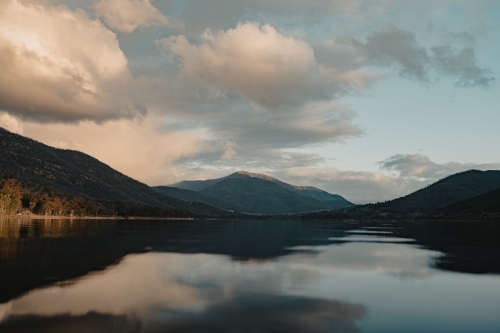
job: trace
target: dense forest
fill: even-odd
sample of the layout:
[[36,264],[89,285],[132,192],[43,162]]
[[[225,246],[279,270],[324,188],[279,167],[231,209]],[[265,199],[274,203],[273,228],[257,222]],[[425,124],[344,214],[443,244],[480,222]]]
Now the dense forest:
[[53,216],[103,216],[107,217],[112,216],[126,217],[130,216],[165,217],[187,218],[192,216],[188,211],[175,208],[165,208],[139,204],[135,204],[94,200],[78,196],[74,196],[63,194],[53,187],[37,184],[27,180],[20,179],[14,174],[4,171],[0,171],[0,215],[17,215],[15,214],[27,215],[31,214]]

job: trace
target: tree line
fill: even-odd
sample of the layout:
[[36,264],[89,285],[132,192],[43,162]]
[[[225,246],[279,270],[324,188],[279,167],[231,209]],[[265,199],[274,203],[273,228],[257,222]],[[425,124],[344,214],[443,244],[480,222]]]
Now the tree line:
[[49,186],[40,185],[27,180],[20,179],[15,175],[4,171],[0,171],[0,215],[14,215],[19,214],[26,215],[31,214],[53,216],[97,216],[110,217],[115,216],[126,217],[130,216],[147,217],[167,217],[184,218],[191,217],[191,213],[182,209],[172,208],[165,208],[139,204],[132,204],[119,202],[99,201],[86,198],[79,196],[68,196]]

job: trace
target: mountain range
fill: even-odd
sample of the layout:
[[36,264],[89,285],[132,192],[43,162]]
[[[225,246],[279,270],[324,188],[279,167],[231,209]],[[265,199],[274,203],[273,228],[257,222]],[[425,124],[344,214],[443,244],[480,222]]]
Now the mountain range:
[[[204,181],[182,182],[176,185],[180,187],[161,187],[153,188],[129,177],[113,169],[109,166],[90,156],[78,151],[55,148],[0,128],[0,170],[4,178],[12,176],[21,181],[16,186],[24,187],[21,194],[24,208],[27,209],[29,198],[33,199],[33,192],[37,193],[35,206],[39,206],[53,197],[58,197],[67,204],[68,198],[79,198],[80,205],[93,205],[96,211],[107,212],[117,209],[116,205],[110,206],[109,202],[117,204],[126,204],[127,210],[133,206],[133,212],[144,211],[144,206],[183,210],[194,216],[210,216],[219,217],[236,216],[240,212],[256,214],[278,214],[330,209],[353,205],[340,196],[330,194],[314,187],[303,187],[291,185],[268,176],[243,172],[236,173],[220,179]],[[47,214],[59,209],[50,209]],[[200,189],[195,191],[190,188]]]
[[197,181],[184,181],[168,186],[159,186],[154,188],[162,193],[185,200],[203,202],[223,209],[254,214],[287,214],[323,210],[333,210],[353,206],[353,204],[337,194],[332,194],[312,186],[300,186],[292,185],[266,175],[241,171],[221,178]]
[[398,218],[403,217],[451,215],[466,216],[473,214],[493,213],[498,215],[500,208],[500,171],[486,171],[470,170],[449,176],[406,196],[382,203],[355,206],[338,194],[332,194],[312,186],[299,186],[288,184],[270,176],[242,171],[221,178],[196,181],[184,181],[168,186],[151,187],[127,176],[83,152],[55,148],[0,128],[0,214],[31,210],[50,215],[56,212],[63,214],[76,214],[84,215],[90,212],[108,215],[174,216],[237,217],[251,217],[257,215],[297,214],[305,212],[304,218]]

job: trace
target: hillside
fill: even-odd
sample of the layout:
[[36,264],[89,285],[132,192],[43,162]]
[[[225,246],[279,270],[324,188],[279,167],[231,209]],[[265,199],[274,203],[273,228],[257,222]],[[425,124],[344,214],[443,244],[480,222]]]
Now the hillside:
[[54,148],[28,138],[10,132],[0,127],[0,170],[10,173],[18,179],[53,188],[63,195],[74,196],[97,201],[119,202],[128,204],[183,209],[195,214],[207,215],[225,213],[220,210],[202,203],[193,203],[185,201],[162,194],[146,185],[131,178],[113,169],[107,165],[88,155],[77,151]]
[[391,212],[427,213],[450,204],[463,200],[500,188],[500,171],[489,171],[469,170],[469,171],[458,173],[447,177],[433,184],[404,197],[374,206],[376,209]]
[[179,188],[175,187],[165,186],[159,186],[154,189],[166,195],[190,202],[196,201],[205,203],[215,207],[232,211],[239,211],[239,206],[228,201],[217,197],[203,194],[199,192]]
[[436,211],[445,215],[472,214],[484,214],[493,213],[500,214],[500,189],[497,189],[478,196],[449,205],[441,208]]
[[31,216],[35,215],[46,216],[57,216],[86,217],[90,216],[111,217],[127,217],[131,216],[140,217],[177,218],[193,217],[187,210],[175,208],[167,208],[138,204],[133,204],[120,202],[100,201],[85,198],[77,196],[72,196],[61,193],[55,188],[34,183],[27,180],[19,179],[15,176],[6,172],[0,172],[0,215],[15,215],[19,213],[22,216]]
[[185,200],[194,200],[206,203],[224,209],[255,214],[285,214],[334,209],[351,206],[353,204],[338,195],[332,194],[311,186],[297,186],[286,183],[270,176],[242,171],[234,173],[223,178],[200,181],[184,181],[168,186],[155,187],[158,191]]
[[470,170],[449,176],[440,180],[435,183],[403,197],[382,203],[364,205],[349,209],[343,210],[340,212],[309,214],[304,218],[362,218],[371,217],[375,218],[384,217],[391,218],[412,215],[426,214],[437,211],[441,208],[500,188],[500,171],[493,170],[489,171]]

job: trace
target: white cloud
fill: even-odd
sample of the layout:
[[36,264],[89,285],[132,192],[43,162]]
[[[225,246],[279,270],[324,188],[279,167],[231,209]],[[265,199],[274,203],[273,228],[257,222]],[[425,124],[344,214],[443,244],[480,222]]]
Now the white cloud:
[[121,49],[114,33],[110,31],[97,20],[93,20],[82,10],[73,11],[62,5],[45,7],[38,5],[22,4],[15,0],[6,0],[0,6],[0,108],[11,113],[44,121],[52,121],[56,120],[71,121],[86,119],[102,120],[111,118],[130,117],[146,112],[145,107],[135,99],[130,86],[133,80],[127,68],[127,60]]
[[163,50],[171,52],[175,57],[175,62],[179,67],[181,76],[211,89],[239,93],[247,99],[270,109],[276,109],[283,106],[301,104],[311,100],[326,98],[332,95],[321,80],[319,67],[314,56],[314,51],[307,43],[299,39],[285,36],[270,25],[261,26],[254,22],[239,23],[236,28],[214,33],[207,29],[200,37],[202,43],[198,45],[191,44],[185,36],[170,37],[157,41],[157,45]]
[[107,25],[116,30],[123,32],[130,33],[139,28],[142,28],[154,26],[166,26],[170,24],[170,19],[162,14],[156,7],[152,5],[151,0],[101,0],[94,5],[97,16],[103,18]]
[[420,154],[396,154],[379,162],[380,168],[387,171],[393,171],[399,174],[400,177],[411,177],[436,180],[458,172],[464,171],[470,169],[487,170],[496,169],[500,169],[500,163],[490,163],[484,164],[449,162],[440,164],[434,162],[427,156]]

